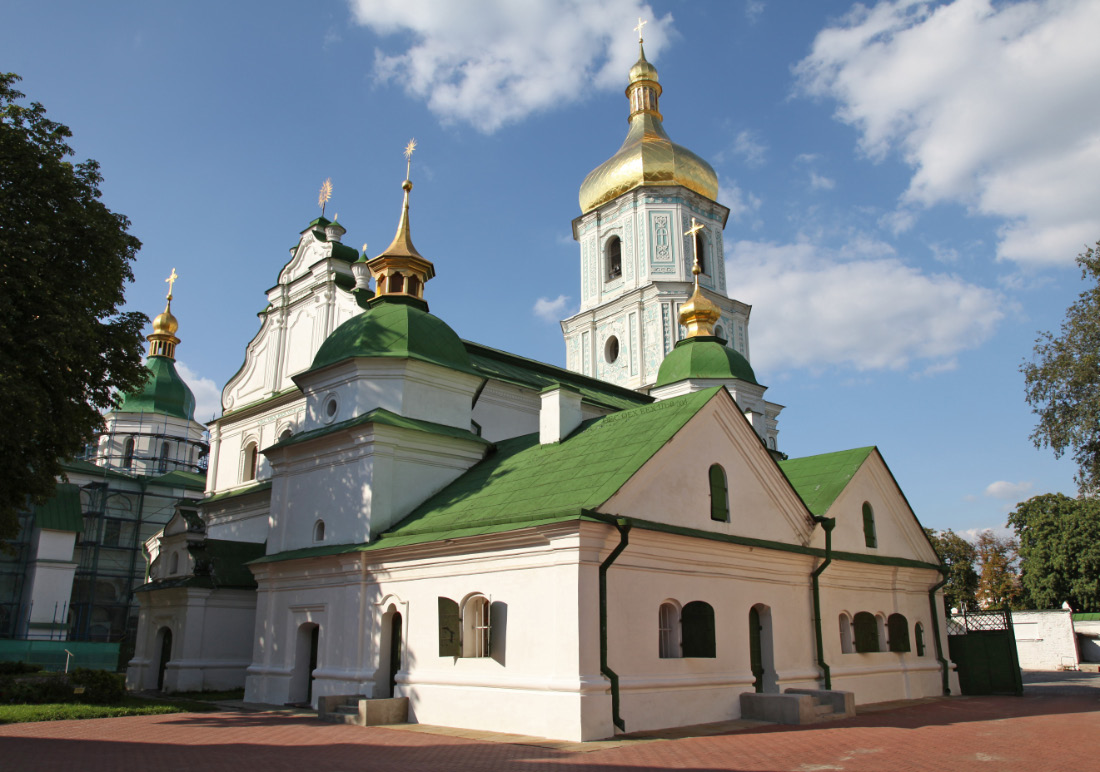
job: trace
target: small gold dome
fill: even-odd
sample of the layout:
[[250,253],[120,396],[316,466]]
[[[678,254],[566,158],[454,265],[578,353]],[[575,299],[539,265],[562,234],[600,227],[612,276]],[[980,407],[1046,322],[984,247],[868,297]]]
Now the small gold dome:
[[647,61],[642,49],[639,59],[630,71],[630,83],[626,91],[631,109],[628,135],[617,153],[587,175],[580,188],[579,202],[582,213],[586,213],[634,188],[647,185],[682,186],[712,200],[717,199],[718,181],[714,170],[707,162],[691,151],[671,141],[663,127],[657,101],[661,93],[656,67]]
[[170,301],[165,310],[154,319],[152,324],[154,333],[159,334],[174,335],[177,331],[179,327],[178,321],[170,311]]
[[714,336],[714,327],[721,315],[721,311],[718,306],[703,295],[697,283],[694,292],[690,298],[681,307],[679,318],[680,324],[687,328],[687,337],[704,336]]

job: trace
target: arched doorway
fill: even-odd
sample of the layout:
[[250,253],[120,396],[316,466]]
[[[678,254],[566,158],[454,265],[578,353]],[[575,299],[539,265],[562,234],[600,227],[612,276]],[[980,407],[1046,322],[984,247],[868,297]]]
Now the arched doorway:
[[319,626],[315,623],[305,623],[299,626],[296,638],[294,666],[292,674],[289,702],[293,704],[311,704],[314,673],[318,664],[319,636]]
[[397,675],[402,666],[403,640],[403,619],[395,604],[389,604],[382,616],[381,623],[381,637],[379,649],[381,653],[376,684],[377,696],[386,698],[395,696],[396,682]]
[[750,610],[749,616],[750,654],[750,666],[754,678],[753,685],[756,693],[778,693],[778,683],[774,663],[771,610],[765,604],[756,604]]
[[164,627],[158,633],[158,638],[160,642],[156,687],[158,691],[163,691],[164,685],[166,667],[171,658],[172,638],[172,634],[170,628]]

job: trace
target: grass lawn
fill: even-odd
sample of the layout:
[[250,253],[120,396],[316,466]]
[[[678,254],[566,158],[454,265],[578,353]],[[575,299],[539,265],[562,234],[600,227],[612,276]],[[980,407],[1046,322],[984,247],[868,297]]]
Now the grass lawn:
[[133,697],[126,697],[120,702],[103,705],[65,703],[0,705],[0,724],[61,720],[100,718],[139,715],[164,714],[182,712],[206,712],[218,709],[207,702],[189,700],[150,700]]

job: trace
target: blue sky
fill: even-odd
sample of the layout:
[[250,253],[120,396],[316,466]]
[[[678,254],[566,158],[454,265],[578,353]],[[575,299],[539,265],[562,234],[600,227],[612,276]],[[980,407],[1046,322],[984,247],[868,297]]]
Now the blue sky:
[[431,308],[465,338],[561,365],[565,349],[557,320],[577,309],[579,251],[569,233],[583,176],[617,150],[626,132],[625,76],[636,55],[635,23],[645,17],[646,53],[659,69],[665,125],[672,138],[713,163],[731,216],[725,232],[730,293],[751,305],[751,361],[771,400],[787,406],[780,420],[780,447],[794,457],[876,443],[925,525],[962,531],[1001,526],[1015,501],[1048,491],[1073,492],[1072,464],[1031,447],[1032,421],[1018,370],[1040,330],[1057,330],[1066,307],[1083,288],[1072,259],[1100,236],[1100,4],[1093,2],[812,3],[772,0],[643,3],[636,0],[401,0],[240,3],[50,3],[7,0],[0,14],[6,32],[2,67],[22,75],[21,90],[73,130],[75,155],[102,163],[104,203],[128,217],[143,244],[128,305],[153,316],[162,309],[166,275],[179,272],[173,309],[181,321],[179,359],[209,419],[220,388],[239,366],[266,296],[300,231],[316,215],[317,188],[330,176],[336,189],[328,208],[348,230],[345,242],[375,254],[391,240],[399,213],[406,141],[415,136],[411,227],[418,250],[436,264],[437,278],[425,289]]

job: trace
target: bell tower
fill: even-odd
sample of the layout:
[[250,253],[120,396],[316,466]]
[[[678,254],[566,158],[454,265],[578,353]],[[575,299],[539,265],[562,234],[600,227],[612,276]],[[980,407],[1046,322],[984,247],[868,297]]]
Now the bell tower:
[[713,333],[745,358],[749,358],[748,325],[750,306],[728,297],[722,234],[730,211],[717,202],[718,180],[713,168],[695,153],[671,141],[663,126],[659,105],[662,90],[656,69],[645,57],[639,22],[639,58],[630,71],[626,95],[629,103],[628,134],[618,152],[587,175],[579,191],[580,216],[572,222],[573,236],[580,246],[580,312],[561,323],[566,345],[568,369],[645,392],[655,383],[662,359],[686,333],[679,321],[680,306],[693,294],[693,253],[700,254],[700,291],[720,309]]

